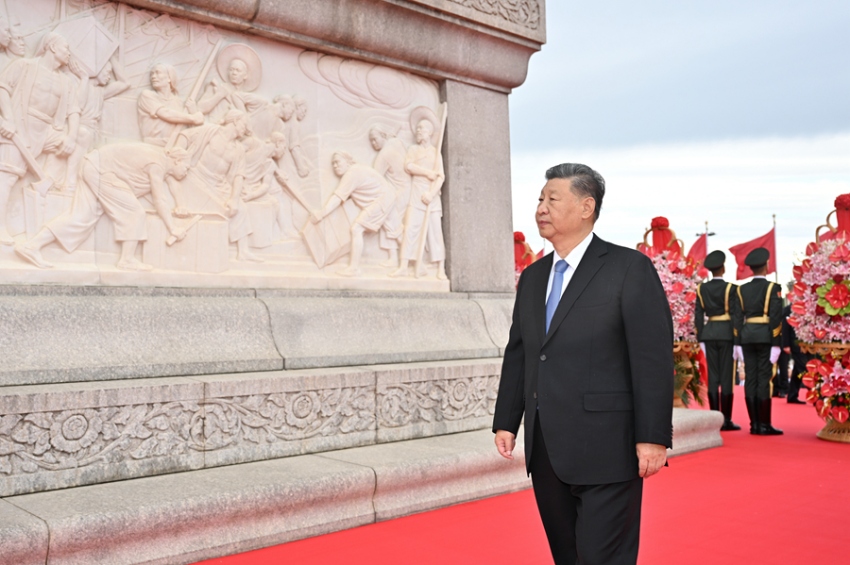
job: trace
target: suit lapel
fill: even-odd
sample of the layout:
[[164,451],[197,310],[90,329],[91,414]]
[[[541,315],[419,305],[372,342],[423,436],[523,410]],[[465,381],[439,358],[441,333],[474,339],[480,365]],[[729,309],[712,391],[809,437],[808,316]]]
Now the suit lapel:
[[[607,245],[600,239],[595,234],[585,253],[562,296],[554,315],[548,333],[541,344],[545,345],[565,318],[577,299],[604,263],[604,256],[607,252]],[[544,330],[545,328],[545,304],[543,308]]]

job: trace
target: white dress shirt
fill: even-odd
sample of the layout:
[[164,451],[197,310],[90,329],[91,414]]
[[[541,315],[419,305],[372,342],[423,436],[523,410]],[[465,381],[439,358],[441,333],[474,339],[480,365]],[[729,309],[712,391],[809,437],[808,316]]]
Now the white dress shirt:
[[553,260],[546,291],[546,300],[547,302],[552,289],[553,280],[555,272],[555,265],[559,259],[565,260],[568,265],[567,269],[563,274],[562,285],[560,291],[559,300],[565,290],[576,269],[584,255],[593,237],[593,232],[591,232],[565,257],[560,257],[556,251],[553,251]]

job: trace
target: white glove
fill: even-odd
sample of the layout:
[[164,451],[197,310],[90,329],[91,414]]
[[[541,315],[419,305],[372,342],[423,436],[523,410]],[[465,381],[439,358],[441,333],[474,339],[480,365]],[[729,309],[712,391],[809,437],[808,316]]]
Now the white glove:
[[743,357],[742,347],[739,345],[733,345],[733,360],[740,361],[738,362],[743,362],[744,358]]
[[706,356],[706,347],[704,342],[699,342],[699,346],[704,356],[705,354]]
[[778,346],[772,346],[770,351],[770,355],[769,359],[771,364],[775,364],[778,360],[781,352],[781,348]]

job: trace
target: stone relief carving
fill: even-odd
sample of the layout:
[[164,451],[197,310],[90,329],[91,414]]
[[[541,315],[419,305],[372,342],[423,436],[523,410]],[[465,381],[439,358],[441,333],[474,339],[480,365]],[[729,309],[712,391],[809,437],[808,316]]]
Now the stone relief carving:
[[191,451],[210,452],[247,442],[255,445],[304,440],[312,437],[345,434],[375,429],[375,387],[344,388],[211,399],[203,402],[188,401],[2,416],[0,420],[0,474],[11,475],[78,468],[100,463],[109,463],[181,455]]
[[494,413],[495,403],[498,390],[499,375],[405,383],[378,387],[378,426],[387,428],[400,427],[418,423],[431,423],[441,421],[454,421],[477,417],[489,417]]
[[540,24],[540,6],[538,0],[450,0],[451,2],[474,9],[488,15],[494,15],[512,23],[518,24],[533,29],[537,29]]
[[434,82],[401,71],[218,30],[211,26],[99,0],[33,0],[32,11],[13,4],[0,19],[0,281],[19,282],[37,268],[41,282],[69,282],[76,272],[135,272],[134,279],[111,278],[118,283],[255,285],[267,276],[269,284],[326,288],[326,280],[380,280],[379,287],[447,290],[440,198],[444,174],[440,150],[447,112]]

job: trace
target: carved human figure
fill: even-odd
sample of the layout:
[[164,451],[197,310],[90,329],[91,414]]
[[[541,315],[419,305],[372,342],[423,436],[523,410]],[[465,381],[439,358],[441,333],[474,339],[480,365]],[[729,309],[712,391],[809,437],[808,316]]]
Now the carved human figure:
[[190,156],[190,169],[183,184],[187,200],[211,202],[214,208],[228,218],[229,242],[237,244],[237,260],[260,262],[265,260],[250,251],[248,237],[253,232],[243,197],[245,178],[245,150],[241,142],[249,133],[246,114],[237,110],[229,110],[221,124],[207,124],[180,132],[177,139],[178,146],[186,148]]
[[70,155],[74,149],[78,131],[80,111],[77,101],[75,83],[63,70],[70,61],[70,52],[67,39],[55,33],[48,33],[43,39],[34,59],[19,59],[11,63],[0,75],[0,243],[9,244],[14,242],[6,227],[8,202],[11,189],[39,155],[45,152],[53,152],[63,156]]
[[26,43],[24,37],[13,28],[8,26],[5,20],[0,19],[0,71],[2,71],[11,61],[26,56]]
[[403,234],[399,214],[395,207],[395,193],[381,174],[370,167],[356,163],[351,155],[345,152],[335,152],[332,157],[332,165],[334,172],[340,179],[338,186],[322,209],[311,214],[311,221],[316,224],[336,208],[344,204],[350,198],[361,210],[351,226],[351,244],[349,266],[337,273],[344,276],[355,276],[361,274],[359,266],[363,248],[363,234],[367,231],[374,232],[383,231],[389,240],[396,240]]
[[[374,150],[378,152],[373,163],[373,167],[378,173],[383,174],[395,191],[395,204],[399,217],[403,217],[410,198],[411,182],[411,176],[405,169],[406,154],[407,150],[402,142],[391,132],[380,126],[374,126],[369,131],[369,137],[370,143]],[[394,266],[399,264],[398,251],[398,244],[396,240],[383,241],[384,236],[382,231],[382,247],[388,249],[390,256],[386,266]]]
[[442,207],[439,195],[445,178],[442,157],[432,141],[435,128],[435,119],[429,116],[418,121],[415,130],[415,137],[417,144],[410,147],[406,155],[405,170],[412,176],[411,195],[404,222],[405,228],[400,254],[400,266],[391,276],[407,276],[409,261],[416,261],[416,277],[424,275],[425,252],[429,255],[430,261],[437,264],[437,278],[445,281],[445,248],[441,225]]
[[[40,249],[56,241],[70,254],[89,237],[104,212],[112,221],[116,240],[121,243],[121,254],[116,266],[123,270],[146,271],[153,268],[134,257],[139,243],[147,239],[146,226],[146,212],[139,199],[149,194],[155,209],[171,234],[179,240],[185,236],[185,231],[173,219],[188,217],[186,210],[179,204],[182,200],[177,181],[187,176],[188,154],[183,148],[164,149],[147,143],[111,143],[87,154],[83,160],[81,174],[82,182],[74,194],[71,209],[47,222],[35,236],[26,242],[16,244],[15,251],[21,257],[41,268],[54,267],[41,256]],[[166,193],[169,189],[177,205],[173,210]]]
[[259,57],[253,49],[243,44],[231,44],[221,50],[216,58],[217,69],[224,82],[214,79],[207,85],[204,92],[198,102],[198,108],[214,123],[219,123],[228,110],[234,109],[250,114],[261,109],[268,104],[267,99],[252,93],[260,84],[262,73],[262,66]]
[[69,67],[80,77],[78,96],[81,113],[76,147],[67,160],[57,160],[58,167],[49,163],[45,165],[46,172],[55,179],[60,190],[72,192],[76,189],[80,164],[83,158],[96,143],[100,130],[100,122],[105,101],[127,90],[130,86],[125,80],[122,68],[114,56],[92,80],[79,66],[72,63]]
[[184,104],[177,94],[177,77],[176,70],[170,65],[158,63],[150,70],[150,83],[153,90],[146,90],[141,93],[138,100],[138,113],[139,125],[142,138],[145,142],[162,147],[166,146],[181,126],[195,126],[203,124],[204,116],[197,108],[193,100],[189,99]]
[[[246,147],[245,168],[245,183],[242,200],[247,203],[272,208],[274,212],[274,221],[283,231],[284,225],[280,217],[281,204],[283,200],[282,190],[276,179],[277,167],[277,160],[283,157],[287,148],[284,135],[280,132],[273,132],[269,142],[264,142],[252,136],[246,137],[242,144]],[[265,229],[272,230],[274,224],[266,226],[253,225],[254,229]]]
[[[299,177],[303,178],[308,176],[311,168],[309,161],[306,157],[301,146],[300,123],[298,117],[298,107],[294,98],[288,95],[279,95],[274,98],[273,103],[279,122],[275,126],[279,124],[287,140],[289,152],[292,158],[297,173]],[[306,101],[302,106],[301,115],[306,117]]]

